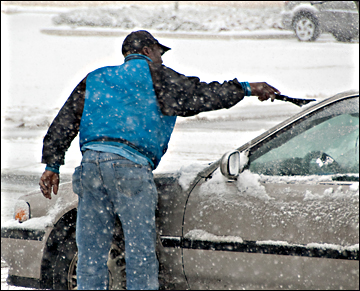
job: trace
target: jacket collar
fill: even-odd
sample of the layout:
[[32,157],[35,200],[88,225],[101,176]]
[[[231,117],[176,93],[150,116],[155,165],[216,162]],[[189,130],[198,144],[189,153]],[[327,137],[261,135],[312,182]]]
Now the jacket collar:
[[152,60],[148,57],[144,55],[140,54],[131,54],[127,56],[126,56],[124,61],[126,62],[133,59],[144,59],[152,62]]

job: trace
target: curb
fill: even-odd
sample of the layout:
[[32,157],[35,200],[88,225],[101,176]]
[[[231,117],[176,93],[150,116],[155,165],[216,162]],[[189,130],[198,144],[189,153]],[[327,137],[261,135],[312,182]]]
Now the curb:
[[[175,38],[205,39],[216,39],[220,40],[243,39],[289,39],[296,38],[295,34],[291,31],[258,31],[254,32],[246,31],[243,32],[222,34],[206,33],[207,32],[202,33],[160,32],[155,31],[151,33],[156,37]],[[50,35],[67,36],[124,36],[128,35],[131,31],[122,30],[116,29],[107,29],[97,28],[93,29],[83,28],[77,28],[73,29],[65,28],[45,28],[40,30],[42,33]]]

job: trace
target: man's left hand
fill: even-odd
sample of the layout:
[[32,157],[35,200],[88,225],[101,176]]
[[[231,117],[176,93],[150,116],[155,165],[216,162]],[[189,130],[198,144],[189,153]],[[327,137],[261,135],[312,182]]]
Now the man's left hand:
[[59,174],[55,173],[51,171],[45,170],[40,179],[39,185],[42,193],[45,198],[51,199],[51,196],[52,188],[55,195],[58,193],[59,179]]

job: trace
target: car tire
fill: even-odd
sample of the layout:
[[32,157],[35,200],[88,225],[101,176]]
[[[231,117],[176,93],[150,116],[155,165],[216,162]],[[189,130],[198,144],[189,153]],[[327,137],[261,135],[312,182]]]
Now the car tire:
[[[51,240],[54,245],[56,250],[50,247],[45,257],[48,263],[42,266],[43,275],[50,284],[45,285],[42,287],[58,290],[73,290],[77,289],[77,281],[76,272],[78,255],[76,243],[76,230],[75,223],[65,219],[56,226]],[[113,241],[109,253],[108,265],[109,271],[109,289],[118,290],[126,290],[125,253],[124,235],[120,223],[117,218],[117,226],[115,230]],[[163,267],[160,263],[159,281],[161,288],[172,286],[165,280]],[[48,272],[50,268],[51,272]]]
[[109,254],[109,258],[107,263],[109,270],[109,289],[116,290],[126,290],[126,274],[125,267],[126,269],[125,256],[125,247],[123,239],[122,241],[113,242]]
[[351,41],[354,37],[351,35],[341,32],[332,32],[333,35],[337,41],[342,42],[351,42]]
[[309,13],[301,13],[294,17],[293,26],[295,33],[297,37],[300,41],[314,41],[319,37],[321,32],[320,29],[319,23],[316,17]]
[[[68,237],[68,238],[61,246],[55,260],[53,271],[53,282],[52,286],[54,290],[77,290],[77,276],[76,272],[78,257],[75,235],[75,232]],[[123,244],[114,244],[113,242],[109,255],[108,268],[109,266],[109,289],[120,290],[126,290],[125,258],[124,249]],[[116,264],[111,267],[111,262]],[[116,280],[113,280],[115,276]]]
[[[77,253],[75,232],[76,234],[76,209],[73,209],[64,215],[54,226],[47,240],[43,253],[41,268],[41,287],[44,289],[56,289],[54,290],[68,289],[68,277],[67,275],[69,271],[70,265],[77,262],[73,260]],[[74,269],[72,265],[71,268],[76,271],[76,264]]]
[[60,246],[53,266],[52,282],[52,286],[54,290],[72,290],[76,289],[77,285],[76,277],[77,257],[77,248],[76,244],[75,231],[70,233]]

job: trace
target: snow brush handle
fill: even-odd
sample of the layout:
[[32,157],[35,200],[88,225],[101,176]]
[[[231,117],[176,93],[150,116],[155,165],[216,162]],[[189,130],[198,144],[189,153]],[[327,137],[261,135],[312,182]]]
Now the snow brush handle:
[[301,107],[302,106],[307,104],[313,101],[316,101],[316,99],[306,99],[294,98],[284,95],[279,94],[275,94],[275,99],[278,100],[289,102],[290,102],[296,105]]

